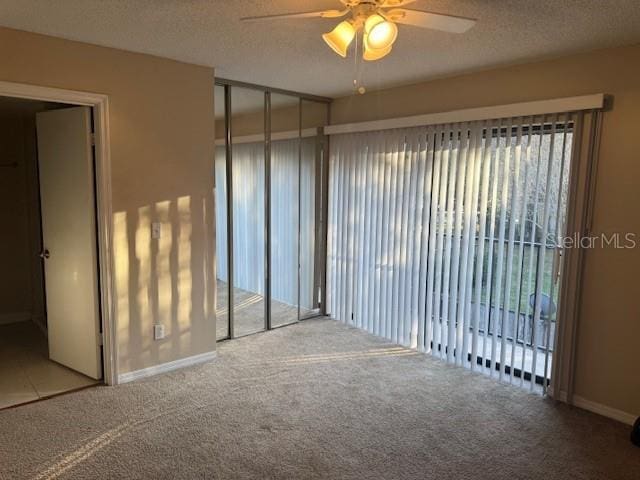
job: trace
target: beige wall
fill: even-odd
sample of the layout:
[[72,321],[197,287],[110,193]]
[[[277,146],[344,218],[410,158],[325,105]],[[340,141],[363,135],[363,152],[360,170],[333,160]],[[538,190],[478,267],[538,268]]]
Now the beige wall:
[[[110,99],[111,150],[114,223],[114,251],[116,259],[116,301],[120,373],[131,371],[209,351],[215,350],[214,282],[209,283],[214,260],[213,237],[213,134],[214,122],[213,99],[214,70],[150,56],[131,53],[7,29],[0,28],[0,80],[108,94]],[[153,341],[153,326],[155,322],[165,323],[167,338],[161,341]],[[162,221],[162,239],[150,240],[150,221]]]
[[[497,69],[339,99],[332,104],[332,122],[336,124],[510,103],[596,93],[612,94],[614,98],[613,108],[604,115],[594,214],[594,233],[634,232],[640,236],[640,216],[637,211],[640,204],[640,157],[638,153],[638,129],[640,125],[640,45],[600,51],[532,64]],[[618,250],[607,248],[587,251],[577,356],[576,395],[594,402],[640,416],[640,373],[638,369],[638,342],[640,338],[640,247],[633,250]]]

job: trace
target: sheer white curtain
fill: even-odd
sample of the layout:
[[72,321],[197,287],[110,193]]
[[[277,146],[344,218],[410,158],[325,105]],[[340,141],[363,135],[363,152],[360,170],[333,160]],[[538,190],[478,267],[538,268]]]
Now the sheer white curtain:
[[534,388],[537,379],[544,389],[551,370],[560,257],[560,239],[564,230],[574,114],[555,115],[464,123],[331,136],[330,148],[329,213],[327,272],[328,306],[332,317],[405,345],[455,363]]

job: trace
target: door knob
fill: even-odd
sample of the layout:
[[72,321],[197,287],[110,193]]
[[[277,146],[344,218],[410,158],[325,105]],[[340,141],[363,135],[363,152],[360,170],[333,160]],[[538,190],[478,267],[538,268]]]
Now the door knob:
[[50,257],[50,253],[48,249],[46,249],[40,253],[39,256],[44,259],[48,259]]

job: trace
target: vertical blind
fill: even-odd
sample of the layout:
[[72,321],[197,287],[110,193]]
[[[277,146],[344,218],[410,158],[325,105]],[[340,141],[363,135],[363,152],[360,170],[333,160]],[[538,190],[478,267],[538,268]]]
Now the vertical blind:
[[[310,138],[273,141],[271,145],[271,220],[272,254],[271,264],[272,296],[275,300],[292,305],[298,305],[298,251],[300,247],[300,306],[308,309],[312,308],[314,261],[315,156],[316,140],[314,136]],[[234,286],[253,293],[264,294],[265,191],[264,142],[233,144],[233,151]],[[215,166],[218,186],[216,192],[216,228],[218,232],[226,232],[226,213],[227,209],[225,148],[220,146],[216,148]],[[216,245],[218,279],[227,282],[228,275],[226,235],[218,235]],[[300,225],[300,240],[297,234]]]
[[557,288],[562,254],[561,243],[566,217],[569,171],[575,114],[569,113],[337,135],[331,137],[330,160],[327,276],[328,308],[332,317],[388,339],[454,363],[533,388],[538,381],[545,390],[551,369],[558,294]]

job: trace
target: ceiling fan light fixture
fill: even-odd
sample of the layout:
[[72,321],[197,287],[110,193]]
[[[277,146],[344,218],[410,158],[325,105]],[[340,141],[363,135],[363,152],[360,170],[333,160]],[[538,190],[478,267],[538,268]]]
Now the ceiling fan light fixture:
[[353,40],[356,34],[356,30],[351,22],[345,20],[338,24],[331,32],[323,34],[322,37],[329,47],[342,57],[347,57],[347,49]]
[[332,50],[345,59],[348,49],[358,35],[362,35],[363,41],[362,55],[365,60],[371,61],[381,59],[390,53],[398,34],[398,24],[459,34],[467,31],[477,23],[476,19],[405,8],[416,0],[340,0],[344,8],[340,10],[328,10],[246,17],[240,19],[248,22],[286,19],[327,18],[342,18],[350,14],[350,19],[342,21],[331,31],[322,35],[323,39]]
[[378,50],[382,50],[391,47],[397,38],[398,33],[398,29],[395,23],[389,21],[380,15],[376,13],[367,18],[364,25],[364,31],[371,49]]
[[368,36],[366,34],[364,37],[364,44],[363,59],[367,61],[373,61],[378,60],[386,56],[390,53],[392,49],[392,45],[387,46],[386,48],[374,49],[370,47],[368,40]]

